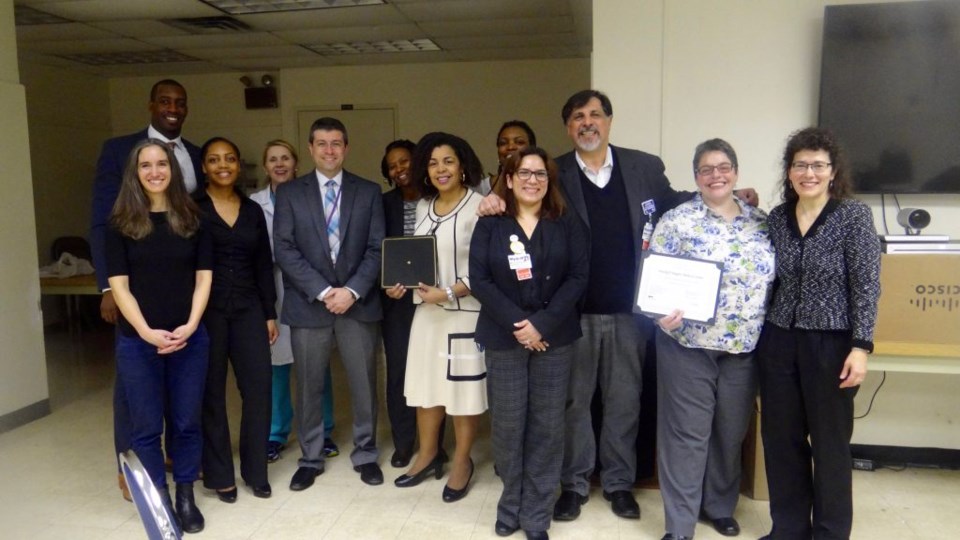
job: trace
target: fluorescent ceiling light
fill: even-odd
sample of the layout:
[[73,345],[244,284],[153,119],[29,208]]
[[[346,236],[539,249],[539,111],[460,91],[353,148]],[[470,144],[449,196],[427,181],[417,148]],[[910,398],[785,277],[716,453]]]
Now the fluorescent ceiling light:
[[413,40],[397,40],[366,42],[367,41],[342,42],[305,45],[305,47],[321,55],[330,56],[357,54],[439,51],[439,46],[430,39],[415,39]]
[[61,58],[95,66],[107,65],[145,64],[200,61],[199,59],[171,50],[159,50],[157,51],[123,52],[111,53],[90,53],[63,55],[57,55]]
[[381,5],[387,3],[383,0],[201,0],[213,7],[232,15],[308,10],[344,7],[354,7],[370,5]]

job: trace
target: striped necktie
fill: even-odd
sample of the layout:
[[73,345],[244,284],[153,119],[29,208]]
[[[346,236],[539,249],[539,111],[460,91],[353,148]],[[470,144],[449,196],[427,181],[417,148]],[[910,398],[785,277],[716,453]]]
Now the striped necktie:
[[326,223],[326,229],[330,250],[331,258],[335,264],[338,255],[340,244],[339,217],[339,205],[340,191],[335,181],[329,180],[325,185],[327,188],[324,200],[324,211]]

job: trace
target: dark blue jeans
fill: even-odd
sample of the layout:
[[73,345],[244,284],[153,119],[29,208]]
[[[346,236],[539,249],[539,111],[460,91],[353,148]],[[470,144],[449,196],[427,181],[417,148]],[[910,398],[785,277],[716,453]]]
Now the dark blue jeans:
[[161,441],[164,424],[165,403],[169,404],[173,446],[167,449],[174,463],[173,475],[175,483],[191,483],[198,477],[202,448],[201,425],[201,408],[208,362],[209,340],[205,327],[201,324],[182,349],[174,353],[162,355],[158,354],[155,346],[138,337],[118,336],[116,350],[118,381],[129,405],[131,446],[144,465],[156,486],[166,487],[166,479]]

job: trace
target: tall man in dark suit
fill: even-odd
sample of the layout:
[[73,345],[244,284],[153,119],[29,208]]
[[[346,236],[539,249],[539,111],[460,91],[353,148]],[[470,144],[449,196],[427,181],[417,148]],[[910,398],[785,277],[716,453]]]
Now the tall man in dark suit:
[[[151,114],[150,124],[146,129],[127,135],[108,139],[103,145],[97,164],[92,201],[90,241],[98,288],[103,293],[100,308],[103,319],[115,325],[119,313],[107,280],[105,244],[105,234],[113,207],[120,190],[124,168],[131,150],[136,143],[147,138],[155,138],[174,146],[175,154],[189,191],[193,191],[202,184],[200,149],[181,137],[181,130],[188,113],[186,89],[178,82],[168,78],[154,84],[150,93],[149,110]],[[118,454],[130,448],[128,430],[129,422],[126,401],[119,388],[115,386],[114,399],[114,419],[115,449]],[[121,476],[121,488],[126,499],[130,500]]]
[[282,271],[285,292],[281,320],[290,326],[295,369],[297,374],[296,418],[302,455],[298,469],[291,480],[290,489],[296,491],[307,489],[324,470],[323,442],[324,435],[322,394],[326,372],[335,345],[338,349],[347,375],[353,413],[354,448],[351,460],[362,481],[371,485],[380,485],[384,478],[377,462],[376,432],[377,412],[375,351],[382,314],[377,284],[385,224],[379,185],[343,170],[342,166],[348,151],[348,139],[346,127],[337,119],[325,117],[314,121],[308,138],[316,170],[280,186],[277,191],[274,224],[275,259]]

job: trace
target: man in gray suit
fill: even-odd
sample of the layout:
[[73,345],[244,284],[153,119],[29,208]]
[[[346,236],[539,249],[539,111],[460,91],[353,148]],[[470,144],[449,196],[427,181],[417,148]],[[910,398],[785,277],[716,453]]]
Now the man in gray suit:
[[282,271],[285,297],[280,320],[290,326],[297,385],[295,412],[302,455],[290,485],[292,491],[307,489],[324,470],[323,442],[324,434],[322,395],[325,375],[334,346],[338,349],[347,375],[353,413],[354,447],[351,460],[362,481],[371,485],[380,485],[384,478],[377,462],[376,431],[377,415],[375,349],[382,315],[376,282],[380,271],[381,243],[384,236],[384,216],[379,186],[342,169],[348,150],[348,137],[346,127],[336,118],[323,117],[314,122],[309,136],[310,150],[316,170],[280,186],[277,191],[274,221],[275,258]]

